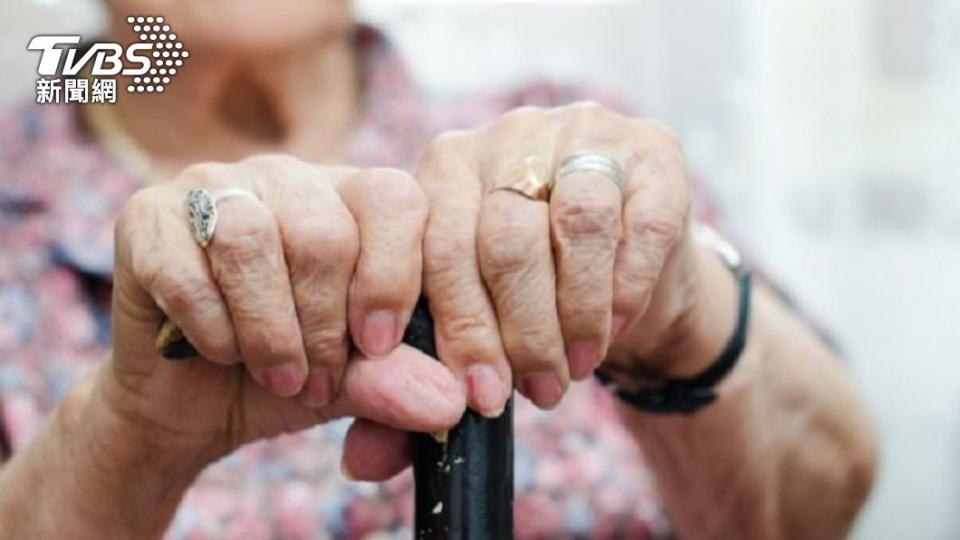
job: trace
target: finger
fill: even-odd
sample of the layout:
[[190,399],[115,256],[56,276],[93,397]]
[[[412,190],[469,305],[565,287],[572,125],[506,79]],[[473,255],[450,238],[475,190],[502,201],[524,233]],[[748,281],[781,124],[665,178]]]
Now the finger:
[[570,174],[558,179],[550,199],[551,229],[555,255],[557,259],[557,307],[562,327],[571,376],[575,379],[582,379],[590,375],[606,354],[610,332],[613,285],[614,262],[620,235],[621,196],[619,187],[609,178],[597,172],[585,171]]
[[438,355],[467,387],[469,406],[478,413],[491,417],[500,416],[512,389],[511,369],[501,343],[497,319],[480,274],[477,253],[477,218],[479,214],[483,190],[472,160],[472,139],[466,135],[449,134],[440,137],[431,145],[418,170],[417,176],[429,200],[430,210],[423,241],[424,257],[423,261],[424,289],[433,315]]
[[368,358],[356,353],[348,360],[341,389],[330,404],[322,408],[307,406],[297,399],[277,399],[271,392],[256,384],[245,387],[248,392],[243,426],[246,431],[237,437],[241,442],[261,439],[264,433],[274,433],[276,425],[282,425],[288,431],[298,431],[317,424],[344,417],[362,418],[402,431],[435,432],[449,429],[459,421],[465,409],[465,393],[462,385],[442,363],[409,346],[402,344],[384,356]]
[[639,320],[647,308],[666,261],[676,247],[685,229],[690,206],[691,194],[681,149],[675,138],[663,128],[647,123],[641,123],[635,139],[643,141],[643,158],[633,166],[624,189],[623,236],[617,253],[614,270],[614,291],[612,333],[615,337],[621,335]]
[[[306,376],[307,362],[278,226],[272,213],[258,198],[234,197],[218,202],[218,219],[214,236],[206,250],[213,276],[226,300],[240,351],[248,370],[256,381],[276,395],[285,397],[294,395],[300,391]],[[228,185],[254,190],[251,171],[241,164],[212,170],[212,174],[206,178],[197,178],[215,190]]]
[[421,292],[422,259],[421,246],[428,208],[426,197],[420,187],[411,176],[399,170],[387,169],[367,169],[359,172],[339,185],[340,194],[356,221],[359,232],[360,251],[349,294],[349,320],[350,332],[361,351],[368,356],[382,355],[392,350],[401,340],[415,304]]
[[192,237],[183,208],[184,190],[165,187],[148,189],[135,194],[125,206],[116,226],[117,262],[115,276],[114,324],[115,348],[123,358],[154,359],[156,351],[134,350],[151,343],[164,314],[177,324],[197,350],[204,358],[220,364],[231,364],[239,361],[239,355],[227,307],[209,270],[205,255]]
[[463,387],[443,364],[411,347],[402,344],[386,355],[373,358],[366,358],[358,354],[349,359],[342,392],[328,409],[331,418],[349,416],[365,418],[375,422],[406,431],[431,432],[450,428],[459,420],[465,410],[465,395]]
[[356,419],[351,425],[345,438],[341,465],[341,469],[348,478],[353,480],[377,482],[388,480],[408,467],[412,460],[410,434],[405,432],[363,419]]
[[556,283],[550,241],[548,205],[542,202],[532,201],[510,191],[495,191],[484,199],[478,227],[478,248],[481,273],[493,299],[503,342],[521,391],[539,407],[551,408],[559,401],[568,384],[568,370],[556,305]]
[[[342,201],[335,187],[348,173],[327,168],[315,167],[291,158],[268,157],[248,161],[257,171],[264,203],[272,211],[278,225],[305,352],[308,360],[309,371],[302,395],[303,402],[315,407],[325,406],[339,390],[349,349],[346,318],[348,291],[359,249],[358,233],[354,218]],[[282,189],[271,188],[282,181]]]

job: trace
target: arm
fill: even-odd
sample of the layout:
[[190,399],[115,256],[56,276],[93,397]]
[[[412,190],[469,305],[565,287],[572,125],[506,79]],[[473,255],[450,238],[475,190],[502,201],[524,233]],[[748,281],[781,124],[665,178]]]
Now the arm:
[[[747,346],[735,370],[718,386],[719,400],[691,416],[647,414],[621,405],[622,417],[641,445],[659,483],[667,512],[682,538],[844,538],[871,489],[877,450],[872,426],[841,365],[828,348],[770,292],[758,286],[753,303],[753,314]],[[679,343],[700,366],[670,362],[674,376],[688,375],[707,367],[732,333],[737,300],[733,278],[711,252],[699,251],[697,258],[703,299],[681,323]]]
[[106,406],[101,386],[94,382],[92,375],[74,387],[33,441],[0,470],[0,539],[69,537],[78,539],[123,538],[158,538],[170,521],[184,492],[202,468],[200,463],[173,460],[143,444],[140,429]]

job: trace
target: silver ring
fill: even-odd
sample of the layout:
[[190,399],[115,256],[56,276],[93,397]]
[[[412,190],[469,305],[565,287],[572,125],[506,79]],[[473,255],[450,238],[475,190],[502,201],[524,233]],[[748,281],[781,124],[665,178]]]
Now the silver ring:
[[623,188],[623,172],[621,167],[617,161],[610,157],[599,153],[584,151],[575,153],[566,158],[561,165],[556,176],[558,181],[564,177],[574,173],[587,172],[594,172],[602,175],[608,178],[616,184],[618,188]]
[[241,197],[256,198],[254,194],[248,191],[240,189],[225,189],[217,191],[212,194],[205,189],[198,188],[189,190],[185,200],[187,214],[194,238],[201,247],[207,247],[213,238],[217,222],[217,204],[224,200],[235,197]]

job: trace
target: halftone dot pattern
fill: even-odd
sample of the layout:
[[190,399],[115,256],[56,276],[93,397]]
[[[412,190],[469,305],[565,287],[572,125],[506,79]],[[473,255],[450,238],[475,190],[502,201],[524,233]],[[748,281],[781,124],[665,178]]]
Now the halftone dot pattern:
[[126,21],[142,42],[150,44],[152,48],[150,65],[146,75],[133,78],[133,84],[127,86],[127,91],[133,93],[162,93],[178,70],[173,66],[180,67],[184,64],[182,58],[187,58],[189,54],[172,29],[162,16],[127,16]]

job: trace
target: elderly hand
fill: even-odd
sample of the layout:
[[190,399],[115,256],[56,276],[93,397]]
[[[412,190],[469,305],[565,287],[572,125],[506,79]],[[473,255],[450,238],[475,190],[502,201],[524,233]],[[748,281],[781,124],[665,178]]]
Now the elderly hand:
[[[570,380],[587,378],[608,355],[612,343],[626,348],[618,358],[669,373],[690,371],[716,343],[692,344],[686,331],[697,314],[702,282],[696,250],[690,249],[687,221],[691,195],[683,153],[674,135],[653,122],[625,117],[594,103],[581,103],[555,109],[519,108],[486,127],[440,135],[429,148],[417,173],[431,203],[424,244],[424,285],[436,323],[439,356],[467,383],[469,405],[482,414],[498,415],[514,383],[538,407],[552,407],[560,400]],[[544,164],[547,175],[558,170],[566,158],[583,150],[615,159],[624,174],[622,188],[608,175],[588,170],[565,175],[556,182],[548,201],[538,201],[509,190],[495,189],[503,179],[515,178],[529,157]]]
[[[259,157],[235,165],[207,164],[191,167],[173,181],[141,191],[128,202],[118,223],[113,315],[114,348],[99,385],[110,407],[128,419],[134,442],[176,456],[210,461],[246,442],[304,428],[341,416],[358,416],[347,445],[360,445],[347,455],[365,477],[387,477],[405,464],[401,450],[380,445],[397,457],[364,455],[364,441],[374,441],[389,426],[403,430],[431,431],[454,425],[464,409],[463,389],[444,366],[413,349],[398,344],[420,292],[422,234],[428,207],[422,190],[410,176],[396,170],[317,167],[284,157]],[[211,243],[203,249],[192,236],[183,201],[191,188],[245,190],[256,196],[223,198],[217,206],[218,219]],[[164,314],[176,323],[203,357],[187,361],[168,361],[156,354],[153,343]],[[347,362],[350,333],[362,352]]]

